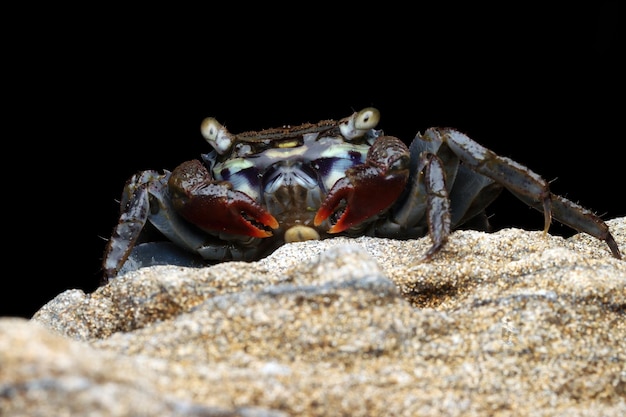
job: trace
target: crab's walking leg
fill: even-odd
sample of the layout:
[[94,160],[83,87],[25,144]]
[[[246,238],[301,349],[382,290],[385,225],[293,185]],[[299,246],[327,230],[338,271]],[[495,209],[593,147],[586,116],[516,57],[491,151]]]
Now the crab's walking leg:
[[[604,240],[609,247],[614,257],[621,259],[621,253],[617,244],[610,232],[608,226],[598,217],[588,210],[559,195],[551,194],[551,202],[553,215],[558,221],[571,227],[576,230],[587,233],[601,240]],[[531,207],[541,211],[541,207],[534,201],[524,196],[513,193],[519,198]]]
[[618,247],[607,226],[600,218],[589,211],[562,197],[551,193],[548,182],[529,169],[508,158],[500,156],[475,142],[465,135],[453,129],[443,129],[439,132],[445,137],[448,145],[462,161],[476,171],[502,184],[517,197],[530,206],[544,213],[544,232],[547,233],[553,215],[560,222],[580,232],[584,232],[606,242],[615,258],[621,259],[621,254]]
[[437,253],[443,246],[446,242],[451,231],[450,208],[450,201],[448,192],[446,186],[444,167],[440,159],[435,154],[425,153],[421,153],[419,164],[419,173],[423,168],[428,203],[427,208],[429,235],[433,242],[432,246],[424,256],[422,260],[427,260]]
[[409,175],[409,151],[405,144],[397,138],[389,136],[383,136],[378,138],[370,148],[365,163],[346,170],[346,175],[337,181],[329,192],[315,216],[314,223],[317,227],[332,214],[340,209],[345,201],[345,209],[333,226],[329,229],[329,233],[336,233],[344,231],[382,213],[395,202],[404,189]]
[[519,198],[525,197],[540,202],[541,207],[539,210],[544,212],[544,231],[546,234],[551,224],[552,214],[551,195],[548,182],[524,166],[510,159],[498,155],[474,141],[465,135],[452,129],[444,129],[442,132],[447,144],[464,163],[476,171],[502,184]]
[[155,171],[145,171],[133,176],[128,182],[125,187],[123,200],[121,206],[122,208],[118,224],[114,228],[112,235],[106,246],[103,261],[103,265],[104,281],[116,276],[122,266],[127,259],[144,227],[149,215],[149,199],[147,185],[150,180],[157,180],[161,176]]

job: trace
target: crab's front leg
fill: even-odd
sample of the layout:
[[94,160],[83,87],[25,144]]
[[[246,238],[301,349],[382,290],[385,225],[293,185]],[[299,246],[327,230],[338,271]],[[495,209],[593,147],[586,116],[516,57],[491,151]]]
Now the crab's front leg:
[[345,176],[337,181],[329,192],[315,216],[314,223],[317,227],[333,213],[343,210],[335,224],[330,227],[328,233],[338,233],[359,225],[368,219],[380,214],[389,208],[397,199],[404,189],[409,175],[409,151],[405,144],[397,138],[389,136],[381,136],[372,145],[368,151],[365,163],[346,170]]
[[275,229],[279,226],[277,220],[250,197],[244,193],[233,189],[230,183],[226,182],[213,180],[205,166],[199,160],[192,160],[179,165],[172,173],[168,182],[168,186],[173,206],[180,215],[191,223],[208,232],[218,232],[262,238],[268,237],[273,234],[268,229]]

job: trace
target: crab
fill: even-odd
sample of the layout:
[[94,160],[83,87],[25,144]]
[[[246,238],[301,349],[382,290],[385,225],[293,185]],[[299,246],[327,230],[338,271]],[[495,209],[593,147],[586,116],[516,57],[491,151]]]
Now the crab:
[[213,149],[197,159],[184,162],[173,170],[138,172],[127,181],[120,203],[120,217],[106,246],[102,265],[104,283],[127,270],[153,264],[171,264],[197,266],[231,260],[248,261],[260,259],[286,243],[344,235],[410,239],[429,235],[433,244],[420,258],[426,262],[439,252],[454,229],[464,228],[489,231],[490,227],[485,210],[505,187],[524,203],[544,213],[544,234],[548,231],[553,218],[577,231],[586,233],[606,242],[613,256],[621,260],[621,253],[605,222],[592,212],[565,198],[551,193],[548,182],[529,169],[484,147],[454,128],[430,128],[416,135],[409,147],[400,139],[376,129],[381,115],[377,109],[368,107],[342,119],[234,134],[212,117],[201,121],[201,133]]

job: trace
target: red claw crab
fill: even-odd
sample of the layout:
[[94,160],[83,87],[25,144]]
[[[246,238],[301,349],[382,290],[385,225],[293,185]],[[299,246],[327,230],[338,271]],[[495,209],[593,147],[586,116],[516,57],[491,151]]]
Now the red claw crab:
[[103,260],[104,282],[125,271],[152,264],[200,265],[230,260],[254,260],[266,256],[284,243],[312,239],[323,239],[339,234],[351,236],[363,235],[404,239],[430,236],[433,245],[422,257],[428,260],[443,247],[451,231],[457,228],[489,229],[485,208],[506,188],[526,204],[544,213],[546,233],[553,218],[575,229],[605,241],[614,257],[621,258],[619,249],[606,224],[597,215],[562,197],[551,193],[547,182],[529,169],[482,146],[457,130],[446,128],[431,128],[417,135],[409,147],[399,139],[376,129],[380,116],[376,108],[366,108],[338,121],[328,120],[310,124],[234,134],[212,118],[205,119],[201,126],[202,135],[214,149],[197,160],[186,161],[170,172],[144,171],[132,176],[123,190],[120,218],[106,247]]

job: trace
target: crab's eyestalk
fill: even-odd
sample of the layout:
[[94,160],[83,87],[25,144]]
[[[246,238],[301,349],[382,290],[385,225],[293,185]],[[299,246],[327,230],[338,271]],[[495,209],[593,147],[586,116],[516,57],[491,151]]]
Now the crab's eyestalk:
[[206,141],[216,150],[219,155],[223,154],[230,149],[234,141],[234,136],[228,132],[226,128],[218,122],[215,118],[210,117],[204,119],[201,124],[201,132]]
[[369,107],[357,112],[339,121],[339,126],[342,136],[347,140],[353,140],[362,136],[368,131],[376,127],[380,119],[380,112],[375,108]]

